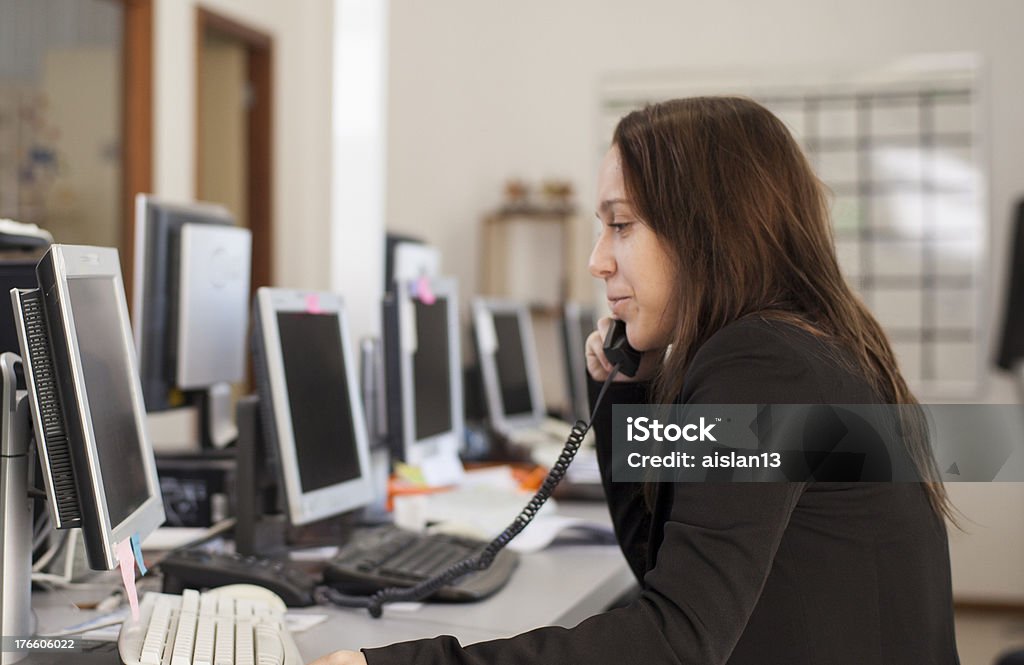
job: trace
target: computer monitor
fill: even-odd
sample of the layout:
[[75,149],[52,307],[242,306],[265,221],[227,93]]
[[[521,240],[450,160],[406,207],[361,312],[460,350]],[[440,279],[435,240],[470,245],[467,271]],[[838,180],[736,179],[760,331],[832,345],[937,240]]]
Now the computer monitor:
[[358,360],[351,343],[349,327],[341,297],[332,293],[263,287],[257,291],[253,341],[254,366],[260,403],[262,439],[279,466],[289,522],[300,526],[370,504],[373,490],[369,470],[369,449],[367,429],[359,395]]
[[392,248],[391,261],[391,279],[388,283],[388,291],[392,290],[395,282],[413,281],[423,277],[430,279],[440,276],[441,272],[441,253],[437,247],[421,243],[404,242],[395,244]]
[[563,309],[562,335],[564,344],[566,376],[566,384],[568,388],[569,403],[573,420],[589,420],[590,412],[587,385],[587,373],[585,351],[585,344],[588,337],[596,328],[596,311],[594,307],[583,305],[577,302],[566,302]]
[[145,414],[118,255],[116,249],[54,244],[37,265],[38,290],[11,290],[32,420],[54,528],[81,528],[90,567],[103,571],[117,567],[116,545],[135,536],[140,542],[165,520],[153,452],[146,429]]
[[215,403],[206,410],[208,420],[204,428],[204,438],[219,446],[228,443],[234,436],[229,409],[222,403],[230,397],[227,385],[245,378],[245,345],[248,327],[251,259],[251,231],[234,226],[234,219],[225,208],[207,203],[170,203],[142,193],[136,197],[136,232],[133,316],[141,382],[148,412],[153,413],[199,401],[200,392],[189,395],[182,391],[208,390]]
[[463,443],[465,425],[458,316],[458,299],[457,282],[454,278],[436,277],[429,280],[431,294],[416,293],[417,284],[409,281],[396,281],[394,291],[385,298],[383,330],[388,419],[388,437],[393,456],[417,467],[439,462],[443,465],[456,462]]
[[996,365],[1005,370],[1015,372],[1022,400],[1024,402],[1024,199],[1018,203],[1015,214],[1014,229],[1014,239],[1008,256],[1005,304],[1001,332],[1001,338],[997,352]]
[[472,304],[474,329],[488,411],[492,426],[499,432],[509,432],[538,425],[545,419],[545,405],[542,391],[536,345],[529,310],[525,304],[502,299],[476,298]]

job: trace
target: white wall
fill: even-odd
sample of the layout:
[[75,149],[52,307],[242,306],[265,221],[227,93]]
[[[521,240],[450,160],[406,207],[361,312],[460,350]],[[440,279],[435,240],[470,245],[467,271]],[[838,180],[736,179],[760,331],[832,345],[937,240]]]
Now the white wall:
[[[273,246],[273,268],[277,285],[304,288],[325,288],[329,287],[331,74],[333,4],[325,0],[202,0],[201,6],[273,36],[274,44],[274,131],[273,214],[276,233]],[[192,200],[195,193],[195,98],[196,8],[200,3],[193,0],[156,0],[154,16],[154,156],[154,193],[168,198]]]
[[[843,66],[929,52],[976,51],[986,58],[990,75],[992,256],[990,321],[1001,320],[1008,218],[1015,198],[1024,192],[1024,86],[1022,82],[1024,4],[1014,0],[863,0],[691,1],[673,0],[522,0],[514,4],[451,0],[435,2],[395,1],[391,3],[387,220],[389,229],[421,235],[442,248],[445,271],[458,276],[464,296],[472,295],[481,273],[478,263],[480,217],[500,202],[503,181],[514,176],[536,182],[545,177],[565,177],[576,184],[583,213],[591,214],[597,158],[597,85],[604,75],[639,70],[713,70]],[[954,575],[959,596],[1024,600],[1024,484],[954,486],[954,497],[976,523],[969,535],[954,535]],[[985,399],[1009,403],[1016,399],[1008,380],[993,374]]]
[[332,196],[333,210],[331,252],[331,287],[344,294],[347,308],[350,313],[354,338],[381,337],[380,305],[384,287],[384,224],[386,185],[388,0],[333,0],[335,6],[334,41],[333,109],[331,147],[333,153]]

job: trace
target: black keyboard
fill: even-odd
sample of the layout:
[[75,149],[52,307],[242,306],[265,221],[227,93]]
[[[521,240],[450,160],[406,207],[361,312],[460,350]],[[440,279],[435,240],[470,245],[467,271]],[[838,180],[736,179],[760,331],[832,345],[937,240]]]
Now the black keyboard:
[[[340,550],[324,571],[324,582],[343,593],[354,595],[370,594],[382,588],[394,586],[408,587],[442,572],[455,563],[480,553],[488,542],[441,534],[421,534],[389,526],[358,530]],[[518,563],[518,554],[502,549],[488,569],[471,573],[436,592],[429,600],[448,602],[471,602],[490,596],[505,585]]]

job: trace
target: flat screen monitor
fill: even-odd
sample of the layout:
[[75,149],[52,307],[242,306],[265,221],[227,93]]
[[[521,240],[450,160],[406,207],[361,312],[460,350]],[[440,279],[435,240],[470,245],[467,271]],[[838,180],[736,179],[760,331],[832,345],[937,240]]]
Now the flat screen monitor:
[[278,461],[290,522],[294,525],[306,524],[367,505],[372,501],[367,428],[359,395],[358,360],[351,345],[349,328],[341,297],[336,294],[264,287],[257,291],[253,350],[264,437]]
[[430,278],[430,296],[414,293],[417,287],[410,281],[396,281],[394,291],[384,301],[384,333],[386,384],[388,408],[388,435],[393,454],[410,464],[420,466],[431,460],[457,461],[464,435],[463,395],[458,320],[458,294],[456,281],[451,278]]
[[525,304],[507,300],[479,298],[473,301],[473,321],[484,389],[491,424],[498,432],[507,432],[539,425],[546,417],[536,347],[529,310]]
[[567,302],[564,307],[563,315],[562,336],[564,341],[565,363],[569,402],[572,413],[572,419],[588,421],[590,416],[590,407],[588,398],[585,347],[586,340],[596,328],[596,309],[592,306],[586,306],[576,302]]
[[33,424],[51,511],[57,528],[81,527],[90,567],[101,570],[113,569],[117,563],[115,545],[135,536],[141,541],[165,520],[154,457],[145,426],[145,414],[118,255],[116,249],[54,244],[37,265],[38,289],[12,291]]
[[136,230],[133,317],[141,381],[148,412],[157,412],[186,403],[182,392],[240,381],[245,374],[245,346],[248,328],[251,254],[251,231],[236,227],[232,215],[223,207],[206,203],[171,203],[141,193],[136,200]]

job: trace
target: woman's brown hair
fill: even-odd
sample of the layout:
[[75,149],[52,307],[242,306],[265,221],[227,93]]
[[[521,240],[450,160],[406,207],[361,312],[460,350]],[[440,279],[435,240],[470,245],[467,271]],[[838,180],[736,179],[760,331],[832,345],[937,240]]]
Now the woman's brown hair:
[[[678,312],[670,352],[654,385],[655,402],[670,403],[681,393],[685,372],[699,347],[721,328],[745,316],[756,315],[797,325],[841,351],[835,357],[849,369],[864,377],[884,403],[918,405],[901,374],[884,332],[842,276],[835,253],[826,187],[819,180],[784,124],[764,107],[749,99],[734,97],[699,97],[662,102],[628,114],[617,125],[612,142],[620,152],[627,195],[640,218],[663,240],[676,259]],[[951,516],[951,508],[929,448],[923,418],[914,416],[904,425],[908,451],[926,483],[930,503],[937,514]],[[914,408],[900,412],[921,413]]]

